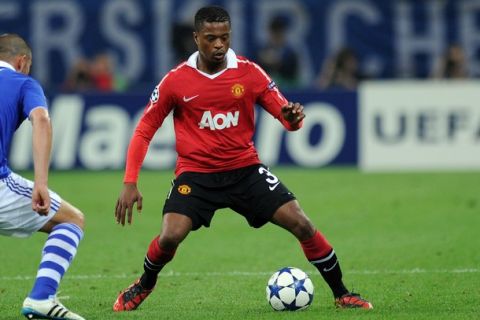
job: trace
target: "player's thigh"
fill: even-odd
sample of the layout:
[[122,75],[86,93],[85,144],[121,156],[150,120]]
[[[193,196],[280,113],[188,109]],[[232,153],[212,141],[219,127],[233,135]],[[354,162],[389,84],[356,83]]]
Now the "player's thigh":
[[60,196],[53,191],[49,190],[51,201],[50,212],[46,215],[40,215],[32,210],[32,198],[33,182],[13,172],[10,175],[0,180],[0,234],[9,236],[20,237],[27,237],[41,229],[56,213],[60,206],[61,200]]
[[264,165],[260,165],[251,172],[247,178],[243,180],[235,186],[230,194],[232,201],[231,208],[245,217],[250,226],[257,228],[262,226],[266,223],[270,221],[277,210],[286,203],[296,198],[281,181]]
[[[166,198],[163,210],[164,217],[171,213],[180,214],[188,217],[191,221],[191,230],[196,230],[203,226],[209,227],[215,211],[225,206],[222,202],[221,190],[217,190],[205,188],[205,179],[209,179],[209,175],[204,175],[187,172],[182,174],[172,181],[172,186]],[[165,218],[171,219],[170,216]]]
[[76,225],[82,229],[84,228],[84,216],[82,212],[77,208],[72,205],[68,202],[64,200],[62,200],[61,204],[55,215],[38,231],[40,231],[49,233],[52,229],[54,227],[59,224],[64,223],[71,223]]

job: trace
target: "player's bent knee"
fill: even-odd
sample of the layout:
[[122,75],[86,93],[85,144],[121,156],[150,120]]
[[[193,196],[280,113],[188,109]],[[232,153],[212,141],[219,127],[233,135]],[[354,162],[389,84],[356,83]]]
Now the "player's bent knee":
[[74,221],[71,222],[75,224],[79,227],[83,230],[84,230],[85,222],[85,215],[81,211],[77,209],[75,215]]
[[297,220],[291,231],[300,241],[305,240],[310,238],[314,235],[316,230],[314,226],[311,222],[304,214],[302,218]]
[[178,233],[172,232],[168,232],[170,233],[162,233],[159,239],[159,243],[160,247],[167,249],[176,249],[185,237],[185,235],[177,232]]
[[188,233],[188,231],[183,228],[175,228],[170,227],[163,229],[160,235],[159,240],[159,245],[163,248],[168,249],[172,249],[172,250],[178,247],[180,243],[184,240]]
[[66,215],[67,222],[75,224],[83,230],[84,229],[85,221],[85,216],[82,211],[81,211],[77,208],[69,204],[68,208],[68,212]]
[[310,238],[313,237],[316,231],[315,227],[314,226],[311,222],[310,220],[306,219],[300,226],[300,230],[301,234],[305,236],[306,238]]
[[82,211],[65,201],[63,201],[59,209],[51,221],[54,225],[62,223],[71,223],[76,225],[83,230],[85,225],[85,217]]
[[181,214],[175,213],[169,213],[164,215],[163,226],[159,239],[159,244],[162,248],[169,249],[176,249],[180,243],[184,240],[192,228],[192,222],[191,218]]

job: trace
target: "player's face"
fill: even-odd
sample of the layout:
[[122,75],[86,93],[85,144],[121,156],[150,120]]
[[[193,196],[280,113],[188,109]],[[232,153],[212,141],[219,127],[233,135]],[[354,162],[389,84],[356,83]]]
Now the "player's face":
[[229,22],[204,22],[201,30],[197,32],[194,32],[194,38],[198,48],[201,60],[199,64],[205,64],[210,68],[214,68],[222,66],[225,64],[225,56],[230,46],[230,36],[231,30]]

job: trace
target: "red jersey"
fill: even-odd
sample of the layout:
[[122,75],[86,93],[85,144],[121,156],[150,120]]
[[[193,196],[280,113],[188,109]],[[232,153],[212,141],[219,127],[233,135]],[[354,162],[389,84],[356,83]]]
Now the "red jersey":
[[227,68],[213,75],[207,74],[197,69],[198,52],[192,55],[188,60],[169,72],[156,87],[131,140],[127,156],[125,182],[136,182],[143,161],[151,139],[169,113],[173,111],[173,115],[176,140],[176,150],[178,155],[175,172],[177,176],[183,172],[221,172],[260,163],[253,141],[255,104],[258,104],[280,121],[289,130],[294,129],[282,117],[281,110],[288,102],[267,74],[256,64],[238,56],[230,49],[226,54]]

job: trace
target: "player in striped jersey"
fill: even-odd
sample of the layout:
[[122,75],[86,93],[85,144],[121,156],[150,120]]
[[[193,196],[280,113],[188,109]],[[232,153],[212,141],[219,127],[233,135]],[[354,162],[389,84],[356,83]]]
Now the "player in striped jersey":
[[[56,295],[60,281],[76,254],[78,245],[83,236],[84,216],[78,209],[62,199],[54,192],[48,189],[48,172],[52,140],[51,125],[44,93],[38,82],[28,76],[32,61],[32,52],[27,43],[17,34],[2,34],[0,38],[0,235],[26,237],[38,231],[49,234],[42,251],[42,257],[33,288],[25,300],[21,311],[24,316],[30,319],[82,320],[84,318],[70,311],[57,300]],[[34,170],[34,182],[30,181],[11,171],[8,164],[7,155],[15,131],[27,117],[31,121],[32,127]]]

